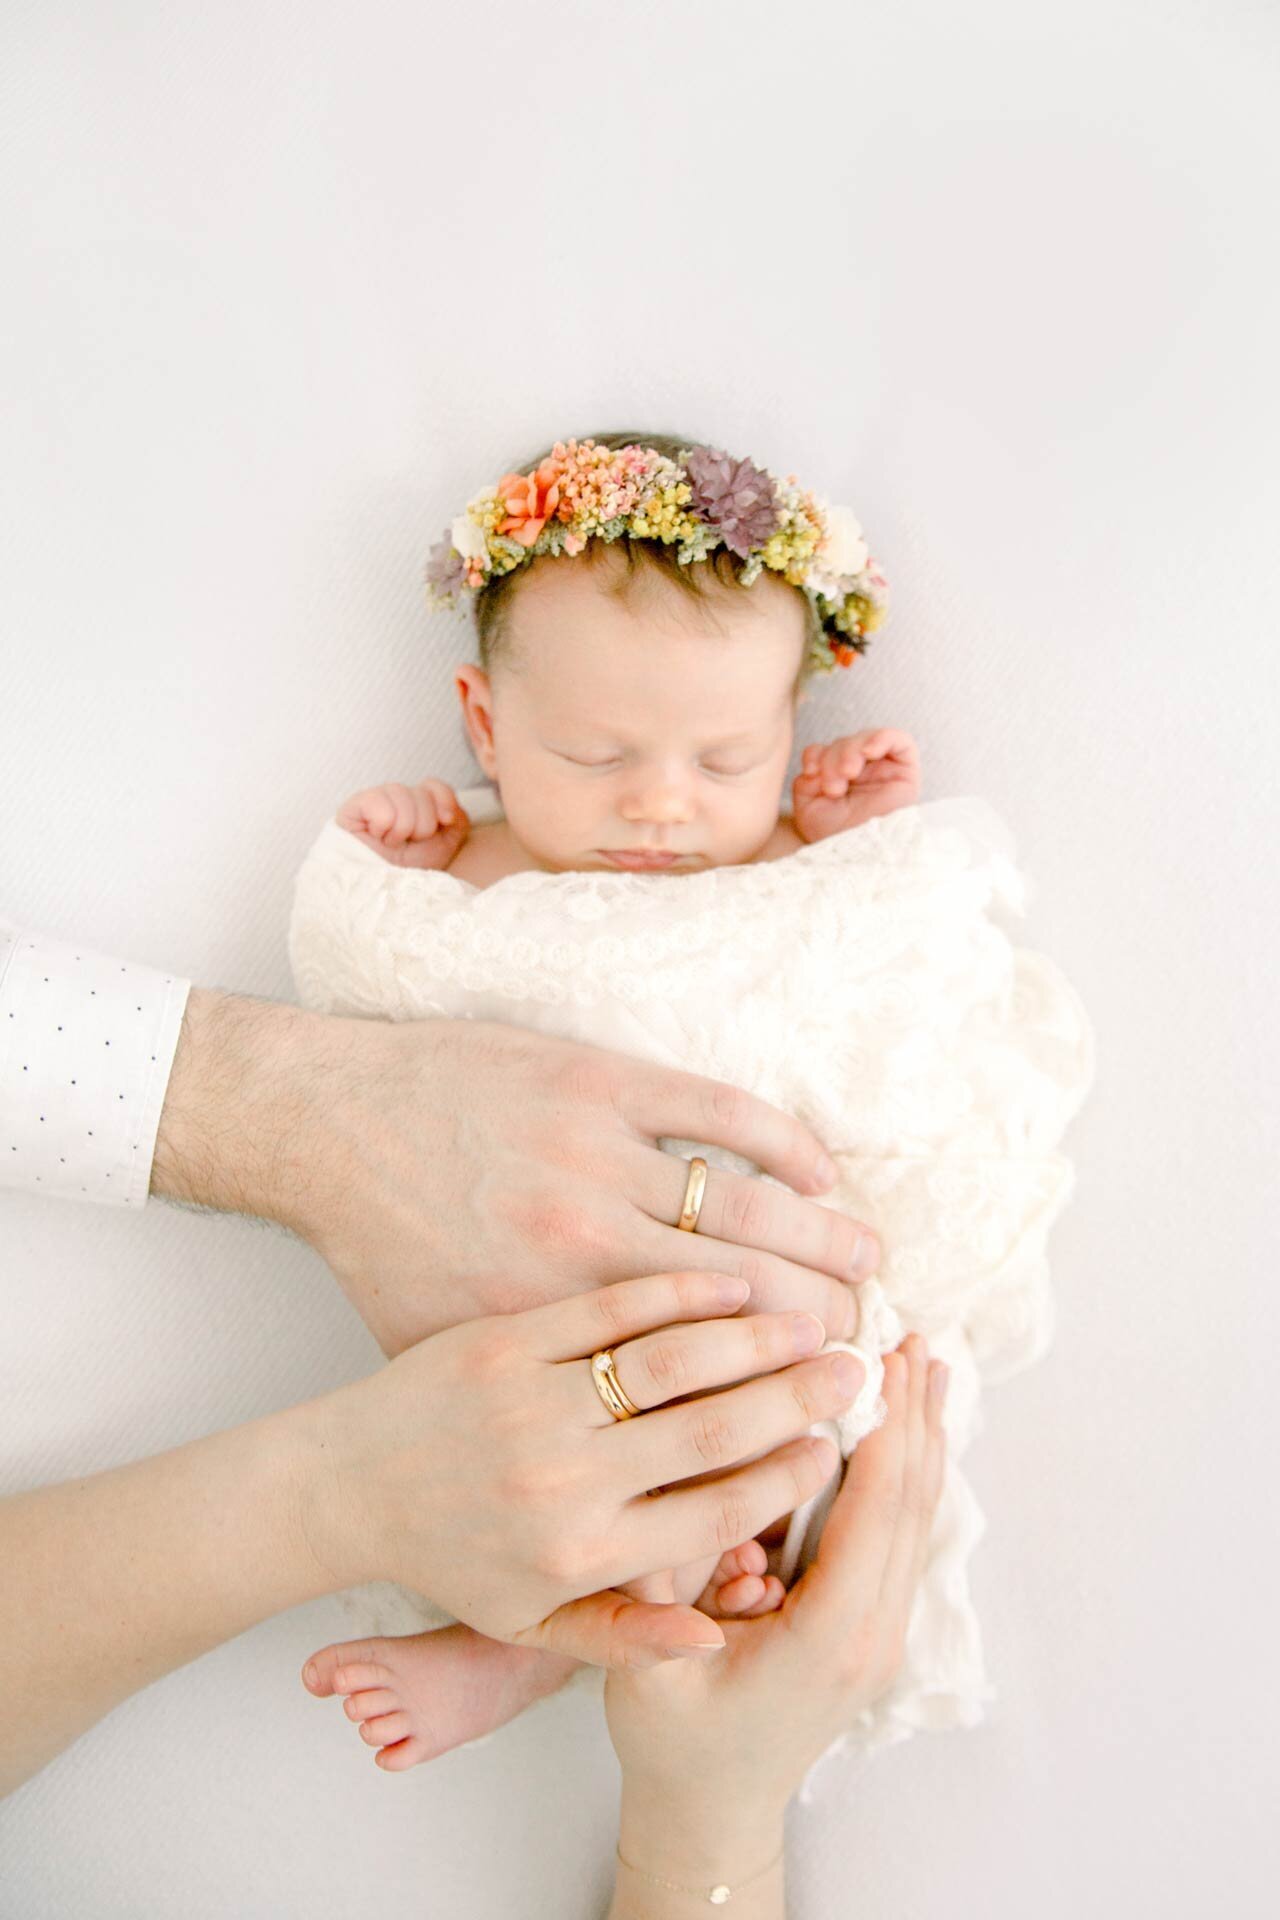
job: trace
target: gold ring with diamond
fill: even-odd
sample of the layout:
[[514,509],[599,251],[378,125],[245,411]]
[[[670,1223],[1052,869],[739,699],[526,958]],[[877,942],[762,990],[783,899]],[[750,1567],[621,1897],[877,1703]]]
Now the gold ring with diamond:
[[706,1184],[707,1162],[699,1156],[693,1156],[689,1163],[689,1170],[681,1213],[677,1223],[678,1229],[691,1232],[696,1230]]
[[616,1374],[614,1353],[612,1349],[604,1349],[593,1354],[591,1360],[591,1376],[602,1401],[615,1420],[629,1419],[642,1411],[632,1403],[622,1388]]

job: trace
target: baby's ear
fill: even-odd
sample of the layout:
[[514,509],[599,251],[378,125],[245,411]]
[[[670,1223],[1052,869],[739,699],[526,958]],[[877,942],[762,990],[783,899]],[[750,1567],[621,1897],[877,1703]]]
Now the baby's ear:
[[460,698],[464,722],[473,751],[484,773],[491,779],[496,778],[496,754],[494,736],[492,691],[489,676],[479,666],[464,664],[455,670],[454,684]]

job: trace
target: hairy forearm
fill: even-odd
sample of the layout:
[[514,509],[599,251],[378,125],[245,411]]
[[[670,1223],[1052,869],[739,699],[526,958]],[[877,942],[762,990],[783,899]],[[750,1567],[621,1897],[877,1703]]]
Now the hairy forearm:
[[312,1408],[305,1406],[214,1435],[144,1461],[0,1501],[0,1640],[7,1666],[0,1707],[0,1793],[7,1793],[133,1692],[273,1614],[342,1584],[312,1553],[306,1524],[307,1488],[324,1470],[324,1430]]
[[193,987],[190,993],[162,1112],[152,1168],[151,1192],[174,1201],[259,1216],[299,1229],[314,1176],[315,1115],[323,1093],[324,1057],[341,1023],[293,1007],[249,997]]
[[607,1920],[689,1920],[708,1911],[708,1892],[718,1884],[729,1887],[735,1920],[785,1920],[783,1845],[785,1805],[753,1806],[720,1804],[712,1783],[701,1795],[689,1784],[679,1793],[655,1793],[624,1781],[615,1892]]

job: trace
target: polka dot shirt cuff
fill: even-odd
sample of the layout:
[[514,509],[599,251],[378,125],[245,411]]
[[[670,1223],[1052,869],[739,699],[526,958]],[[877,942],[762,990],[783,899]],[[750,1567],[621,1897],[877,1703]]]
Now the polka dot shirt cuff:
[[0,926],[0,1184],[51,1197],[139,1207],[147,1201],[159,1121],[191,981],[32,932]]

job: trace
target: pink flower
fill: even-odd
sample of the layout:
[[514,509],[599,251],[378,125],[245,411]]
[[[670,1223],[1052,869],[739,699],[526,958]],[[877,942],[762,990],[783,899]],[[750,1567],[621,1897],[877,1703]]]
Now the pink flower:
[[534,545],[548,519],[554,515],[560,501],[560,481],[562,469],[553,457],[544,460],[531,476],[511,472],[498,481],[496,489],[506,508],[506,518],[499,524],[498,531],[526,547]]

